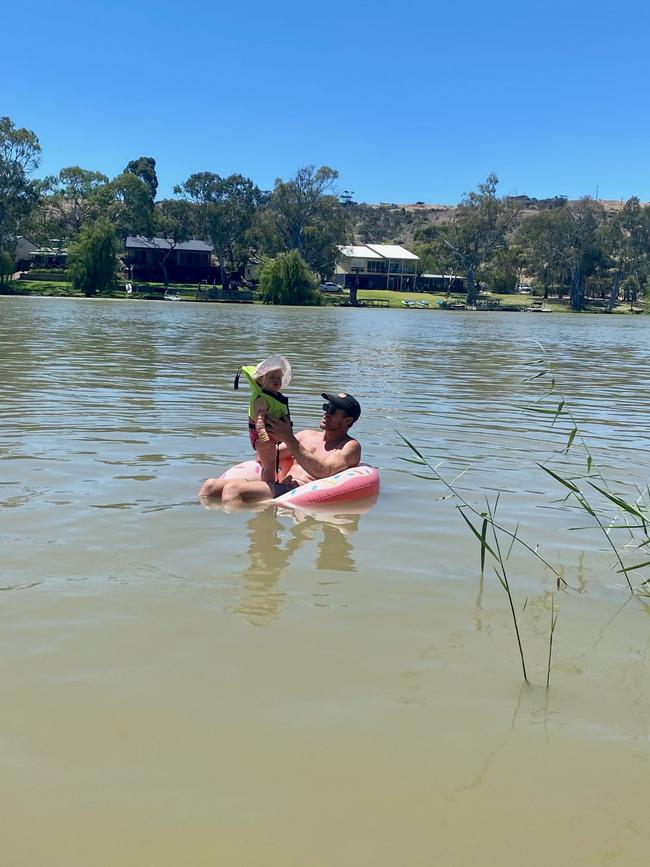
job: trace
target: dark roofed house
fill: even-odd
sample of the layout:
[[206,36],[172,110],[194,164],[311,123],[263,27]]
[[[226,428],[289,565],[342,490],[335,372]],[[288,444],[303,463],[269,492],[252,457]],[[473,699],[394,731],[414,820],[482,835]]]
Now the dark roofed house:
[[169,281],[175,283],[197,283],[201,281],[220,282],[220,267],[212,265],[212,246],[204,241],[194,240],[174,244],[173,240],[162,238],[147,238],[139,236],[128,236],[125,243],[126,264],[131,270],[132,280],[157,282],[164,278],[164,270],[166,270]]

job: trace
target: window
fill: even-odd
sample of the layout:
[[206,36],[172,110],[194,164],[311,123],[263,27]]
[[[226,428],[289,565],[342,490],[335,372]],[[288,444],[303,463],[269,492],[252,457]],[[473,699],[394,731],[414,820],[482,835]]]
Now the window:
[[367,271],[370,273],[386,273],[388,269],[388,263],[384,260],[368,260],[367,265]]
[[390,274],[398,274],[402,273],[402,263],[400,259],[396,261],[390,261]]

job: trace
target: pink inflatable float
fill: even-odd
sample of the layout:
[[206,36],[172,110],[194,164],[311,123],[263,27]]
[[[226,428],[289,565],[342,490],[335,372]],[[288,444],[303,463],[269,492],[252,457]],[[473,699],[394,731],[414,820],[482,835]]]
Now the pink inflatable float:
[[[274,500],[277,505],[296,507],[305,507],[346,502],[368,498],[376,495],[379,490],[379,475],[376,469],[367,465],[361,465],[347,469],[332,476],[310,482],[289,491]],[[226,471],[220,478],[225,479],[245,479],[254,480],[260,477],[261,467],[256,461],[251,460],[239,464]]]

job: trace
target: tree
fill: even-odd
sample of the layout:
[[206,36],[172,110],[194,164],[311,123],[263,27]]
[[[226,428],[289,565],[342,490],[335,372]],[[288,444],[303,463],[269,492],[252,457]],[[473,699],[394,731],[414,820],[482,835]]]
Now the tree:
[[294,177],[287,182],[277,179],[269,202],[271,210],[275,215],[277,228],[287,250],[295,249],[302,254],[305,228],[317,218],[322,198],[331,190],[339,173],[327,166],[323,166],[317,169],[312,165],[299,169]]
[[94,223],[90,223],[83,227],[76,242],[70,248],[69,267],[74,287],[89,297],[113,288],[116,282],[118,242],[114,229],[107,219],[101,218]]
[[30,130],[16,127],[9,117],[0,117],[0,249],[13,247],[15,239],[23,222],[37,203],[39,194],[39,184],[28,177],[35,171],[39,164],[41,148],[37,136]]
[[160,263],[165,287],[169,285],[167,265],[168,260],[172,252],[178,245],[190,239],[193,233],[193,215],[191,205],[185,201],[171,200],[164,200],[157,205],[154,214],[154,231],[157,236],[165,239],[166,243],[163,254],[160,259]]
[[429,227],[426,232],[418,233],[418,237],[428,239],[414,245],[413,252],[420,257],[418,268],[418,274],[429,273],[438,274],[448,279],[445,291],[449,292],[457,276],[458,266],[457,258],[449,248],[444,239],[445,227]]
[[14,272],[14,257],[7,251],[0,250],[0,282],[4,283],[9,280]]
[[156,171],[156,160],[152,157],[141,156],[137,159],[129,162],[124,171],[127,173],[131,173],[142,180],[147,186],[152,203],[154,202],[156,196],[158,185],[158,181]]
[[131,173],[124,172],[96,192],[100,210],[107,216],[122,240],[131,235],[151,237],[153,228],[153,208],[148,186],[142,180]]
[[85,223],[97,217],[100,212],[101,199],[98,192],[109,183],[108,177],[100,172],[83,169],[78,166],[63,168],[56,176],[45,179],[51,195],[44,201],[43,207],[57,222],[63,237],[74,237]]
[[261,297],[264,303],[291,305],[316,305],[320,303],[315,282],[306,263],[295,249],[286,253],[281,253],[274,259],[264,258],[260,269],[259,282]]
[[261,192],[253,181],[239,174],[234,174],[224,178],[211,172],[202,172],[191,175],[183,185],[175,187],[174,192],[188,198],[196,207],[196,227],[199,234],[210,241],[218,253],[221,267],[223,288],[228,289],[228,265],[231,272],[242,266],[250,251],[249,234],[255,212],[261,200]]
[[333,275],[338,245],[343,244],[348,236],[348,220],[346,210],[333,196],[324,196],[319,205],[317,219],[305,227],[303,235],[303,245],[304,257],[311,269],[320,275],[321,280],[331,279]]
[[570,305],[572,309],[578,311],[583,309],[585,294],[585,280],[595,269],[601,254],[597,234],[599,226],[604,218],[604,210],[602,205],[589,197],[585,197],[570,205],[566,205],[566,209],[572,221],[572,228],[568,252],[568,262],[570,273]]
[[488,289],[495,293],[512,294],[516,292],[520,283],[522,268],[522,251],[517,247],[498,248],[481,272],[482,281]]
[[334,194],[333,186],[338,176],[336,171],[326,166],[317,169],[313,166],[307,166],[298,170],[295,176],[288,181],[276,180],[274,189],[269,196],[262,214],[256,220],[255,233],[263,250],[268,253],[296,250],[304,257],[313,270],[326,277],[332,273],[337,245],[345,242],[348,231],[348,212]]
[[452,258],[465,273],[468,304],[473,305],[476,301],[478,290],[476,279],[480,267],[489,260],[496,250],[505,246],[507,232],[520,212],[520,205],[516,200],[507,198],[498,198],[496,191],[498,177],[494,174],[490,174],[484,183],[479,185],[478,190],[465,195],[457,208],[454,221],[446,226],[441,234],[442,239],[452,254]]
[[650,252],[650,208],[641,206],[638,198],[634,197],[628,200],[620,211],[606,217],[600,224],[597,231],[597,239],[606,257],[606,264],[610,274],[611,288],[607,312],[612,312],[619,294],[619,288],[624,287],[626,299],[634,301],[648,273]]
[[516,234],[515,241],[523,251],[527,270],[540,280],[542,284],[545,298],[547,298],[554,283],[562,286],[569,272],[571,251],[571,242],[573,235],[573,221],[567,207],[558,209],[541,211],[528,217],[523,221]]

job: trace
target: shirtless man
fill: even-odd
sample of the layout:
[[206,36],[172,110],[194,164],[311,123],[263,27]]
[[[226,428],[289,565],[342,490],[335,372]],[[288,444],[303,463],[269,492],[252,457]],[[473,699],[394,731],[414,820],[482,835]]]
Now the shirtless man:
[[276,498],[289,490],[313,480],[327,477],[359,464],[361,456],[360,442],[348,435],[348,429],[360,417],[361,408],[356,399],[347,393],[341,392],[336,394],[321,394],[327,403],[323,404],[323,416],[320,423],[320,431],[308,430],[293,434],[290,423],[280,419],[267,419],[267,428],[274,438],[284,443],[281,452],[281,463],[283,455],[293,459],[293,465],[279,483],[268,483],[257,480],[239,480],[207,479],[198,493],[199,498],[220,498],[223,504],[234,506]]

